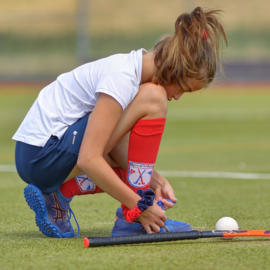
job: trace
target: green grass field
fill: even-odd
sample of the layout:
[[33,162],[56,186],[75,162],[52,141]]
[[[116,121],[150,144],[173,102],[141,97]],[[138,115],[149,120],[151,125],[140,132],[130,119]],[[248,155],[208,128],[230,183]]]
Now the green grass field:
[[[74,198],[71,205],[81,228],[80,238],[68,239],[53,239],[43,236],[35,225],[33,212],[29,208],[24,200],[23,191],[25,184],[15,172],[0,172],[1,205],[0,226],[0,269],[167,269],[269,269],[269,251],[270,241],[265,238],[239,238],[228,242],[217,239],[206,239],[148,244],[143,244],[87,249],[83,247],[83,238],[87,236],[109,236],[115,217],[115,210],[120,204],[105,194],[82,196]],[[178,102],[171,102],[166,127],[161,146],[156,169],[163,171],[216,171],[220,172],[269,173],[270,135],[270,111],[269,102],[270,94],[269,87],[227,88],[214,87],[197,93],[184,95]],[[168,177],[175,190],[179,203],[166,214],[170,218],[189,222],[195,229],[208,230],[214,229],[216,221],[223,216],[230,216],[236,219],[241,229],[270,229],[269,193],[270,189],[270,180],[257,180],[210,178],[192,178]],[[14,165],[14,143],[11,138],[37,95],[40,87],[9,87],[1,86],[0,97],[0,164]]]

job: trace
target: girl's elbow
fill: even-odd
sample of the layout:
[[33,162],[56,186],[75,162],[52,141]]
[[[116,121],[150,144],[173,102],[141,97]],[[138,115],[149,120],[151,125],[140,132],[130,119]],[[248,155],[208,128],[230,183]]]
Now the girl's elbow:
[[91,164],[91,160],[87,157],[83,157],[79,155],[78,158],[77,162],[77,166],[83,171],[85,171],[83,172],[87,171],[88,168],[89,170],[89,164]]
[[99,158],[97,155],[81,155],[79,154],[77,162],[77,166],[83,171],[86,172],[90,170],[97,165],[100,161],[102,157]]

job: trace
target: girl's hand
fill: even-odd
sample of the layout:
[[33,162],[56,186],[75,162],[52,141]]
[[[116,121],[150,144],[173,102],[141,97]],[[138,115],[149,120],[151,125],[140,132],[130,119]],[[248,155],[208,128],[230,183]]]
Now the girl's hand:
[[165,199],[168,199],[174,202],[177,202],[174,191],[167,179],[166,179],[160,175],[155,169],[152,177],[150,186],[154,191],[156,195],[156,201],[162,200],[161,201],[164,205],[164,209],[166,210],[173,207],[175,203],[169,202]]
[[[177,202],[173,188],[171,186],[168,181],[163,186],[159,187],[155,190],[156,197],[156,201],[159,201],[160,199],[164,206],[164,210],[166,210],[173,207],[175,205],[173,204]],[[172,201],[172,202],[167,201],[166,199],[168,199]]]
[[154,232],[158,233],[160,231],[160,227],[164,227],[164,223],[167,219],[163,210],[155,203],[152,206],[148,207],[148,209],[143,212],[138,218],[139,220],[146,230],[148,234],[154,233]]

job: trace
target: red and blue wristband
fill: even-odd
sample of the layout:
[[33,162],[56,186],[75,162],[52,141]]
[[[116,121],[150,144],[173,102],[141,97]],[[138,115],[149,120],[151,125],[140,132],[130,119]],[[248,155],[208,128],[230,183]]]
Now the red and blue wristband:
[[148,190],[138,190],[137,193],[141,198],[142,199],[138,201],[137,206],[136,208],[130,209],[124,205],[122,203],[121,205],[123,213],[123,214],[125,217],[126,221],[131,222],[133,221],[141,215],[141,213],[148,209],[149,206],[152,206],[155,199],[155,193],[150,189],[146,189]]

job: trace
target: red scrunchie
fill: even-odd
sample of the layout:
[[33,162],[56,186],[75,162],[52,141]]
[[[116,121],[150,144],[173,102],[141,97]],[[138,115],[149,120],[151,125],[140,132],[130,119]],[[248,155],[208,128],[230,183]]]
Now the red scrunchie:
[[126,221],[131,222],[133,221],[141,215],[142,211],[137,207],[134,208],[130,210],[130,209],[123,204],[121,204],[122,209],[123,213],[123,214],[125,217]]

